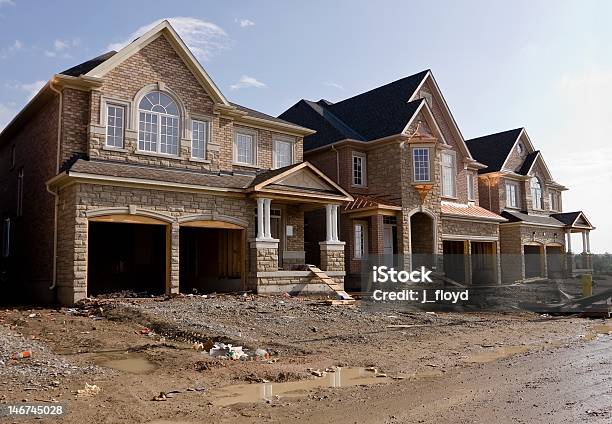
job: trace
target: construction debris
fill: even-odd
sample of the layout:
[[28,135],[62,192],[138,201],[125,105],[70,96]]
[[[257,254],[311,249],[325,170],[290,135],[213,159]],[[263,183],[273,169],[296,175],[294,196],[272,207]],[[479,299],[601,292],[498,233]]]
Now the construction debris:
[[337,283],[324,272],[317,267],[312,265],[308,265],[309,270],[314,273],[317,278],[325,284],[333,291],[335,292],[338,298],[337,300],[344,301],[344,303],[330,303],[335,305],[340,304],[351,304],[356,301]]
[[244,360],[248,359],[248,355],[244,352],[242,346],[232,346],[231,344],[219,343],[215,343],[213,347],[209,351],[210,356],[223,359]]
[[87,383],[85,383],[85,387],[86,388],[77,390],[77,396],[82,397],[91,397],[97,395],[101,390],[101,388],[95,384],[91,385]]

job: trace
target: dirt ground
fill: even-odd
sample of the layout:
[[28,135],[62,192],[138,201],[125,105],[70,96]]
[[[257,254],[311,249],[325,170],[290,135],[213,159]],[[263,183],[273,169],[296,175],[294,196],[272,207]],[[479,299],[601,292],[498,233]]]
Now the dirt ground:
[[[12,308],[0,310],[0,405],[42,403],[66,407],[61,423],[192,423],[211,420],[220,423],[243,422],[289,422],[307,420],[312,423],[343,422],[401,423],[424,422],[568,422],[610,420],[610,325],[608,321],[566,317],[560,318],[524,313],[430,313],[387,310],[375,312],[359,306],[327,306],[314,299],[231,295],[205,299],[199,296],[164,299],[118,299],[95,301],[77,309]],[[193,347],[210,347],[212,341],[243,346],[250,355],[259,347],[270,353],[270,358],[244,361],[215,358]],[[568,392],[567,387],[579,387],[582,381],[590,387],[606,387],[597,399],[587,389]],[[31,349],[32,358],[11,359],[12,354]],[[18,417],[14,422],[40,422],[40,419]],[[98,386],[82,393],[87,384]]]

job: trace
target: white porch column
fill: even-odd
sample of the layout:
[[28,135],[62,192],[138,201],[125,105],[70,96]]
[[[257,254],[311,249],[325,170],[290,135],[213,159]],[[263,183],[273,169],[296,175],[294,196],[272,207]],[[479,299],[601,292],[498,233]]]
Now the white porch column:
[[333,214],[332,210],[334,206],[330,204],[326,204],[325,208],[326,210],[326,241],[330,242],[333,241],[332,218]]
[[567,229],[569,230],[566,230],[566,249],[567,253],[572,253],[571,238],[571,230]]
[[588,231],[587,230],[586,235],[587,253],[591,253],[590,246],[590,231]]
[[586,232],[583,231],[581,234],[582,234],[582,241],[583,253],[587,253],[588,249],[587,250]]
[[257,198],[257,239],[262,239],[265,237],[264,224],[264,199],[262,198]]
[[264,238],[269,239],[271,239],[271,232],[270,211],[271,199],[263,199],[264,201]]
[[338,232],[338,210],[339,206],[337,205],[333,205],[332,208],[332,241],[339,241]]

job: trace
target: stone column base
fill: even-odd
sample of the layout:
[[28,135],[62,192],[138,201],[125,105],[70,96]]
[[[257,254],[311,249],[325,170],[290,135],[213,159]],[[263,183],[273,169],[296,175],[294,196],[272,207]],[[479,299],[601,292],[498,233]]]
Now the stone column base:
[[320,247],[321,261],[321,270],[326,271],[345,271],[344,256],[345,242],[337,241],[324,241],[319,243]]

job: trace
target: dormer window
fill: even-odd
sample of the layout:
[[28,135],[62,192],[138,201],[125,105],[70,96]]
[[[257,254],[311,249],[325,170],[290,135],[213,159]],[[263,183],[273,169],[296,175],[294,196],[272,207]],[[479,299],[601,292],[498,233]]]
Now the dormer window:
[[157,90],[146,95],[139,103],[139,137],[138,150],[146,152],[151,152],[170,155],[178,155],[179,143],[179,110],[176,103],[167,95]]

